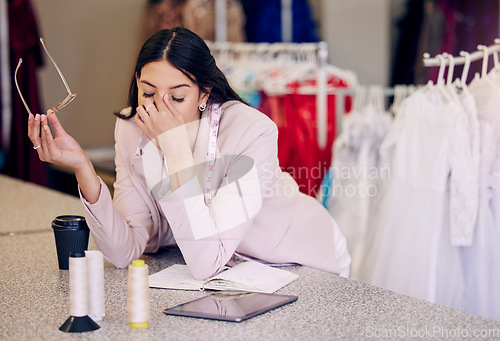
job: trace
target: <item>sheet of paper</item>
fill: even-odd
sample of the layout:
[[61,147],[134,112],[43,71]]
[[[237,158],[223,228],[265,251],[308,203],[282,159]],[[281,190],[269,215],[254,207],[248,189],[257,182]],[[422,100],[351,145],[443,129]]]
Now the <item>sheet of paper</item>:
[[204,281],[195,280],[192,276],[187,265],[180,264],[176,264],[149,276],[149,286],[151,287],[172,289],[193,290],[201,290],[203,285]]

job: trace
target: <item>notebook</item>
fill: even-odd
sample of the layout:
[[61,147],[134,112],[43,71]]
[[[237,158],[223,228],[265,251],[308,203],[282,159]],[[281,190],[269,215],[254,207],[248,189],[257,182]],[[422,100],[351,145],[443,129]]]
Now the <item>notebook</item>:
[[220,273],[205,281],[196,280],[191,275],[187,265],[176,264],[149,276],[149,286],[156,288],[176,289],[183,290],[201,290],[236,291],[272,293],[287,285],[297,279],[298,275],[286,270],[271,267],[255,261],[247,261],[238,264],[230,268],[228,267]]

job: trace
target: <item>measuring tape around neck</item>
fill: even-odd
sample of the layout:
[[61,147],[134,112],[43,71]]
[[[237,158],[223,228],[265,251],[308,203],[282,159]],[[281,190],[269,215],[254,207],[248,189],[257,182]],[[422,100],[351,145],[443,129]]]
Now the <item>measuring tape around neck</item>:
[[208,142],[208,161],[205,178],[204,187],[205,185],[204,192],[205,202],[207,206],[210,206],[212,201],[212,192],[213,174],[216,156],[216,142],[218,133],[220,114],[220,106],[218,103],[214,103],[211,108],[210,125],[210,130]]

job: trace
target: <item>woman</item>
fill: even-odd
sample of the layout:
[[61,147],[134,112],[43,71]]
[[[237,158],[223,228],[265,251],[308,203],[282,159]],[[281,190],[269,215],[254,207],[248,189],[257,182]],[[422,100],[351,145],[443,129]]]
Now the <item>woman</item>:
[[[119,113],[115,129],[116,171],[115,194],[113,199],[78,143],[64,131],[55,114],[29,116],[29,136],[38,153],[41,160],[69,167],[74,170],[78,183],[87,221],[97,246],[108,260],[120,268],[127,266],[144,252],[155,252],[162,246],[177,244],[194,278],[205,279],[214,275],[236,254],[274,263],[292,262],[347,276],[350,260],[343,236],[327,211],[314,199],[298,192],[297,185],[289,175],[280,171],[277,156],[277,127],[268,117],[245,104],[229,85],[203,40],[186,28],[157,31],[144,45],[139,54],[129,93],[129,108]],[[48,121],[53,126],[55,139],[48,128]]]

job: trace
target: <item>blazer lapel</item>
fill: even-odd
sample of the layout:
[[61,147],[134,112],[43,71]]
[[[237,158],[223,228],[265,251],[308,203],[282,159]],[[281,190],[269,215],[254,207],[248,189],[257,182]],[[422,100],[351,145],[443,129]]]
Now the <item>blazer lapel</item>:
[[168,173],[166,169],[166,164],[164,160],[162,152],[150,141],[149,141],[142,150],[143,152],[142,156],[145,179],[146,181],[149,193],[153,195],[153,188],[164,188],[164,184],[169,183]]

